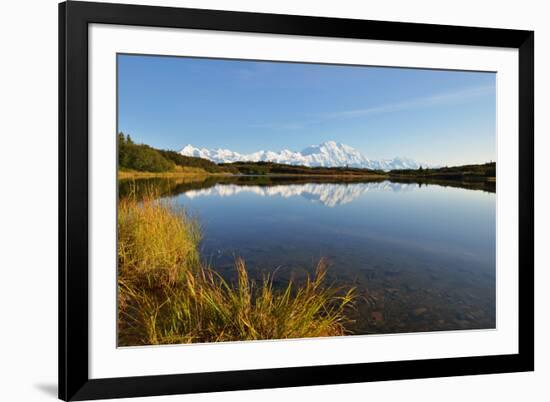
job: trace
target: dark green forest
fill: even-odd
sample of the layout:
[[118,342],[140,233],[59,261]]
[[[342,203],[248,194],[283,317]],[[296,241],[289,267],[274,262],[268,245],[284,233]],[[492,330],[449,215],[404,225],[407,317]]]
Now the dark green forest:
[[231,172],[237,172],[233,169],[219,166],[211,161],[201,158],[184,156],[174,151],[156,149],[148,145],[134,143],[130,136],[121,132],[118,135],[118,158],[119,169],[124,170],[132,170],[140,172],[152,172],[156,173],[173,171],[178,166],[200,168],[210,173]]
[[386,172],[366,169],[343,167],[310,167],[298,165],[290,165],[271,162],[235,162],[228,164],[220,164],[220,166],[236,169],[240,174],[257,175],[270,175],[283,174],[306,175],[384,175]]
[[432,168],[407,169],[390,171],[390,176],[407,177],[412,177],[426,179],[464,180],[485,180],[496,177],[496,162],[488,162],[490,163],[471,165],[465,165],[452,167]]

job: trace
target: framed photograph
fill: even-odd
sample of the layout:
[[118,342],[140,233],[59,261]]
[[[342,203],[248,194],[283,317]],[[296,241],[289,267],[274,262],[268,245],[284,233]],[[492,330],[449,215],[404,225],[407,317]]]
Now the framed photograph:
[[534,32],[528,31],[82,2],[72,1],[59,4],[59,397],[65,401],[526,371],[534,370],[534,161]]

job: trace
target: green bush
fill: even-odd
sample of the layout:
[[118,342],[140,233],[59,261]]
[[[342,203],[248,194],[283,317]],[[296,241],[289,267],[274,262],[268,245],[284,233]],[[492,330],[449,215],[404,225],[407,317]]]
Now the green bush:
[[175,165],[173,162],[163,157],[160,152],[146,145],[136,144],[131,140],[130,136],[125,137],[123,133],[118,133],[118,146],[119,168],[126,169],[130,169],[139,171],[156,172],[165,172],[173,169]]

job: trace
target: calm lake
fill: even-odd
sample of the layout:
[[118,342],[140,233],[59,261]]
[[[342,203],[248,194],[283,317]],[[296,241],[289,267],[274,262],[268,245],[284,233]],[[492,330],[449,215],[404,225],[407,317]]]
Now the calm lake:
[[[357,322],[352,329],[356,334],[495,328],[496,257],[496,195],[494,191],[433,184],[405,183],[386,181],[364,182],[336,182],[305,179],[246,177],[211,177],[203,181],[193,181],[181,179],[136,179],[137,189],[151,186],[199,219],[204,237],[200,247],[204,260],[224,276],[231,280],[235,256],[243,257],[252,277],[261,278],[263,273],[276,271],[275,284],[281,285],[291,277],[300,282],[323,256],[329,263],[328,280],[335,284],[356,287],[359,297],[354,318]],[[119,192],[122,197],[127,192],[131,181],[120,181]]]

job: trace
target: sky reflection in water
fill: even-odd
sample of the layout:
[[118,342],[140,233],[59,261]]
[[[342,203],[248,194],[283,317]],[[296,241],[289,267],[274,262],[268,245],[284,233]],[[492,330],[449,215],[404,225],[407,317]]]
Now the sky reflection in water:
[[225,276],[231,277],[234,257],[241,256],[254,277],[277,269],[276,277],[281,284],[290,277],[300,280],[306,272],[310,272],[321,257],[328,258],[330,280],[340,284],[355,286],[362,297],[358,305],[354,333],[376,333],[484,328],[495,328],[495,227],[496,194],[488,192],[461,188],[384,181],[365,183],[308,183],[265,185],[222,183],[184,190],[170,197],[200,219],[204,236],[201,250],[204,258]]

